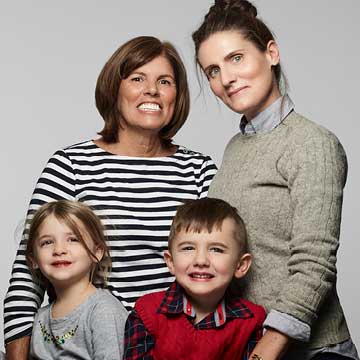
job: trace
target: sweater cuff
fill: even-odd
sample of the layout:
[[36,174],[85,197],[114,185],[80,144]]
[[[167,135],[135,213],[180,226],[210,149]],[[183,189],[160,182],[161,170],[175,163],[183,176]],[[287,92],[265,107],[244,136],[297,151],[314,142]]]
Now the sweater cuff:
[[299,320],[288,314],[280,312],[275,310],[271,310],[264,322],[264,327],[270,327],[281,332],[282,333],[294,339],[305,342],[309,342],[311,331],[311,329],[309,325]]

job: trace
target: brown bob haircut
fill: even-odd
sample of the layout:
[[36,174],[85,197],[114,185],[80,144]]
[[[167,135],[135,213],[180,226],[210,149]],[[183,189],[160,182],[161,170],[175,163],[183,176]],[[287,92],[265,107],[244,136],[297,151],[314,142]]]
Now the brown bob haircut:
[[[26,250],[25,254],[28,265],[34,277],[38,282],[46,287],[51,300],[56,299],[56,294],[52,285],[45,277],[39,269],[34,269],[33,263],[33,259],[36,260],[36,255],[34,252],[34,246],[39,234],[40,229],[45,220],[52,215],[58,220],[68,226],[87,251],[89,257],[93,260],[96,265],[91,274],[91,281],[102,286],[106,285],[107,275],[111,268],[111,261],[103,227],[100,220],[88,206],[80,202],[67,200],[61,200],[50,202],[43,205],[36,211],[30,223]],[[84,239],[84,234],[77,221],[80,222],[87,234],[93,241],[96,247],[100,248],[103,252],[102,260],[98,260],[95,255],[88,247]]]
[[186,202],[178,208],[177,212],[173,220],[168,241],[168,247],[170,252],[174,240],[181,231],[199,233],[205,231],[211,233],[215,227],[215,229],[220,230],[225,219],[232,219],[235,224],[235,229],[234,236],[240,245],[240,249],[241,255],[248,252],[247,234],[245,226],[243,221],[235,208],[225,201],[217,198],[202,198],[204,199],[191,200]]
[[173,137],[183,125],[188,115],[190,106],[190,99],[186,71],[183,63],[178,53],[173,45],[168,42],[162,42],[157,38],[149,36],[140,36],[130,40],[117,49],[104,66],[98,78],[95,93],[96,105],[98,110],[105,122],[104,128],[99,133],[107,143],[114,143],[118,141],[118,133],[121,128],[119,123],[120,113],[117,103],[118,99],[119,89],[122,79],[126,79],[134,70],[144,65],[159,56],[164,56],[170,63],[174,72],[177,92],[174,112],[173,116],[168,125],[161,129],[159,135],[164,146],[170,146]]

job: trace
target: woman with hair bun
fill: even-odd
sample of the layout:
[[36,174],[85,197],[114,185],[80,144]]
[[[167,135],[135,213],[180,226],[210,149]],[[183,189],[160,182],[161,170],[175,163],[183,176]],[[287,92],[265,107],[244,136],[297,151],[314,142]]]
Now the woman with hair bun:
[[339,244],[339,236],[343,191],[347,174],[347,164],[346,155],[339,141],[334,134],[295,112],[293,102],[285,91],[281,91],[282,76],[278,46],[271,31],[257,16],[257,8],[246,0],[219,0],[210,8],[201,25],[193,34],[197,63],[206,76],[213,93],[235,112],[243,115],[240,124],[240,132],[232,138],[226,148],[221,167],[210,186],[209,196],[222,198],[237,208],[247,227],[250,248],[254,257],[254,265],[250,271],[242,296],[267,307],[268,315],[264,324],[267,330],[250,358],[267,360],[276,359],[359,359],[352,341],[336,291],[336,255]]

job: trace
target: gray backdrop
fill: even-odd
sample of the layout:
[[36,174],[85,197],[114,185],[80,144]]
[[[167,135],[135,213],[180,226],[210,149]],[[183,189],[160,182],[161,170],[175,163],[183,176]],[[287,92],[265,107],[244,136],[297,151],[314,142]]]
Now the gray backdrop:
[[[134,36],[149,34],[172,41],[179,49],[187,65],[192,97],[192,110],[188,121],[176,138],[176,142],[211,155],[219,166],[226,141],[238,130],[239,116],[232,113],[210,95],[205,80],[204,93],[198,96],[199,88],[195,74],[191,33],[199,23],[212,1],[206,0],[107,1],[83,0],[74,1],[16,0],[9,1],[1,0],[0,5],[0,112],[2,128],[1,155],[1,229],[2,247],[0,257],[0,295],[2,300],[6,291],[12,263],[20,237],[20,230],[34,185],[49,156],[58,148],[93,137],[103,124],[94,105],[94,88],[98,74],[107,59],[120,44]],[[359,44],[360,26],[360,0],[331,1],[327,0],[256,0],[259,13],[277,36],[281,51],[282,64],[290,83],[290,93],[296,105],[297,111],[332,130],[339,137],[347,152],[349,164],[349,171],[344,201],[341,241],[338,257],[338,288],[354,341],[360,348],[360,294],[358,261],[360,250],[359,203],[360,162],[355,158],[360,150],[358,110],[360,48]],[[2,324],[0,330],[2,341]]]

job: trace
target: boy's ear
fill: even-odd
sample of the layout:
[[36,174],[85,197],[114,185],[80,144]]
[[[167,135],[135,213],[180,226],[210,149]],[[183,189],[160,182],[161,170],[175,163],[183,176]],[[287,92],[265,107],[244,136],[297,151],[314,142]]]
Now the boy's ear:
[[244,253],[239,260],[237,267],[235,271],[234,276],[235,278],[239,279],[245,276],[248,271],[250,267],[252,262],[252,258],[251,254],[247,253]]
[[173,260],[173,258],[171,254],[168,250],[165,250],[164,253],[164,259],[171,274],[174,275],[175,275]]

